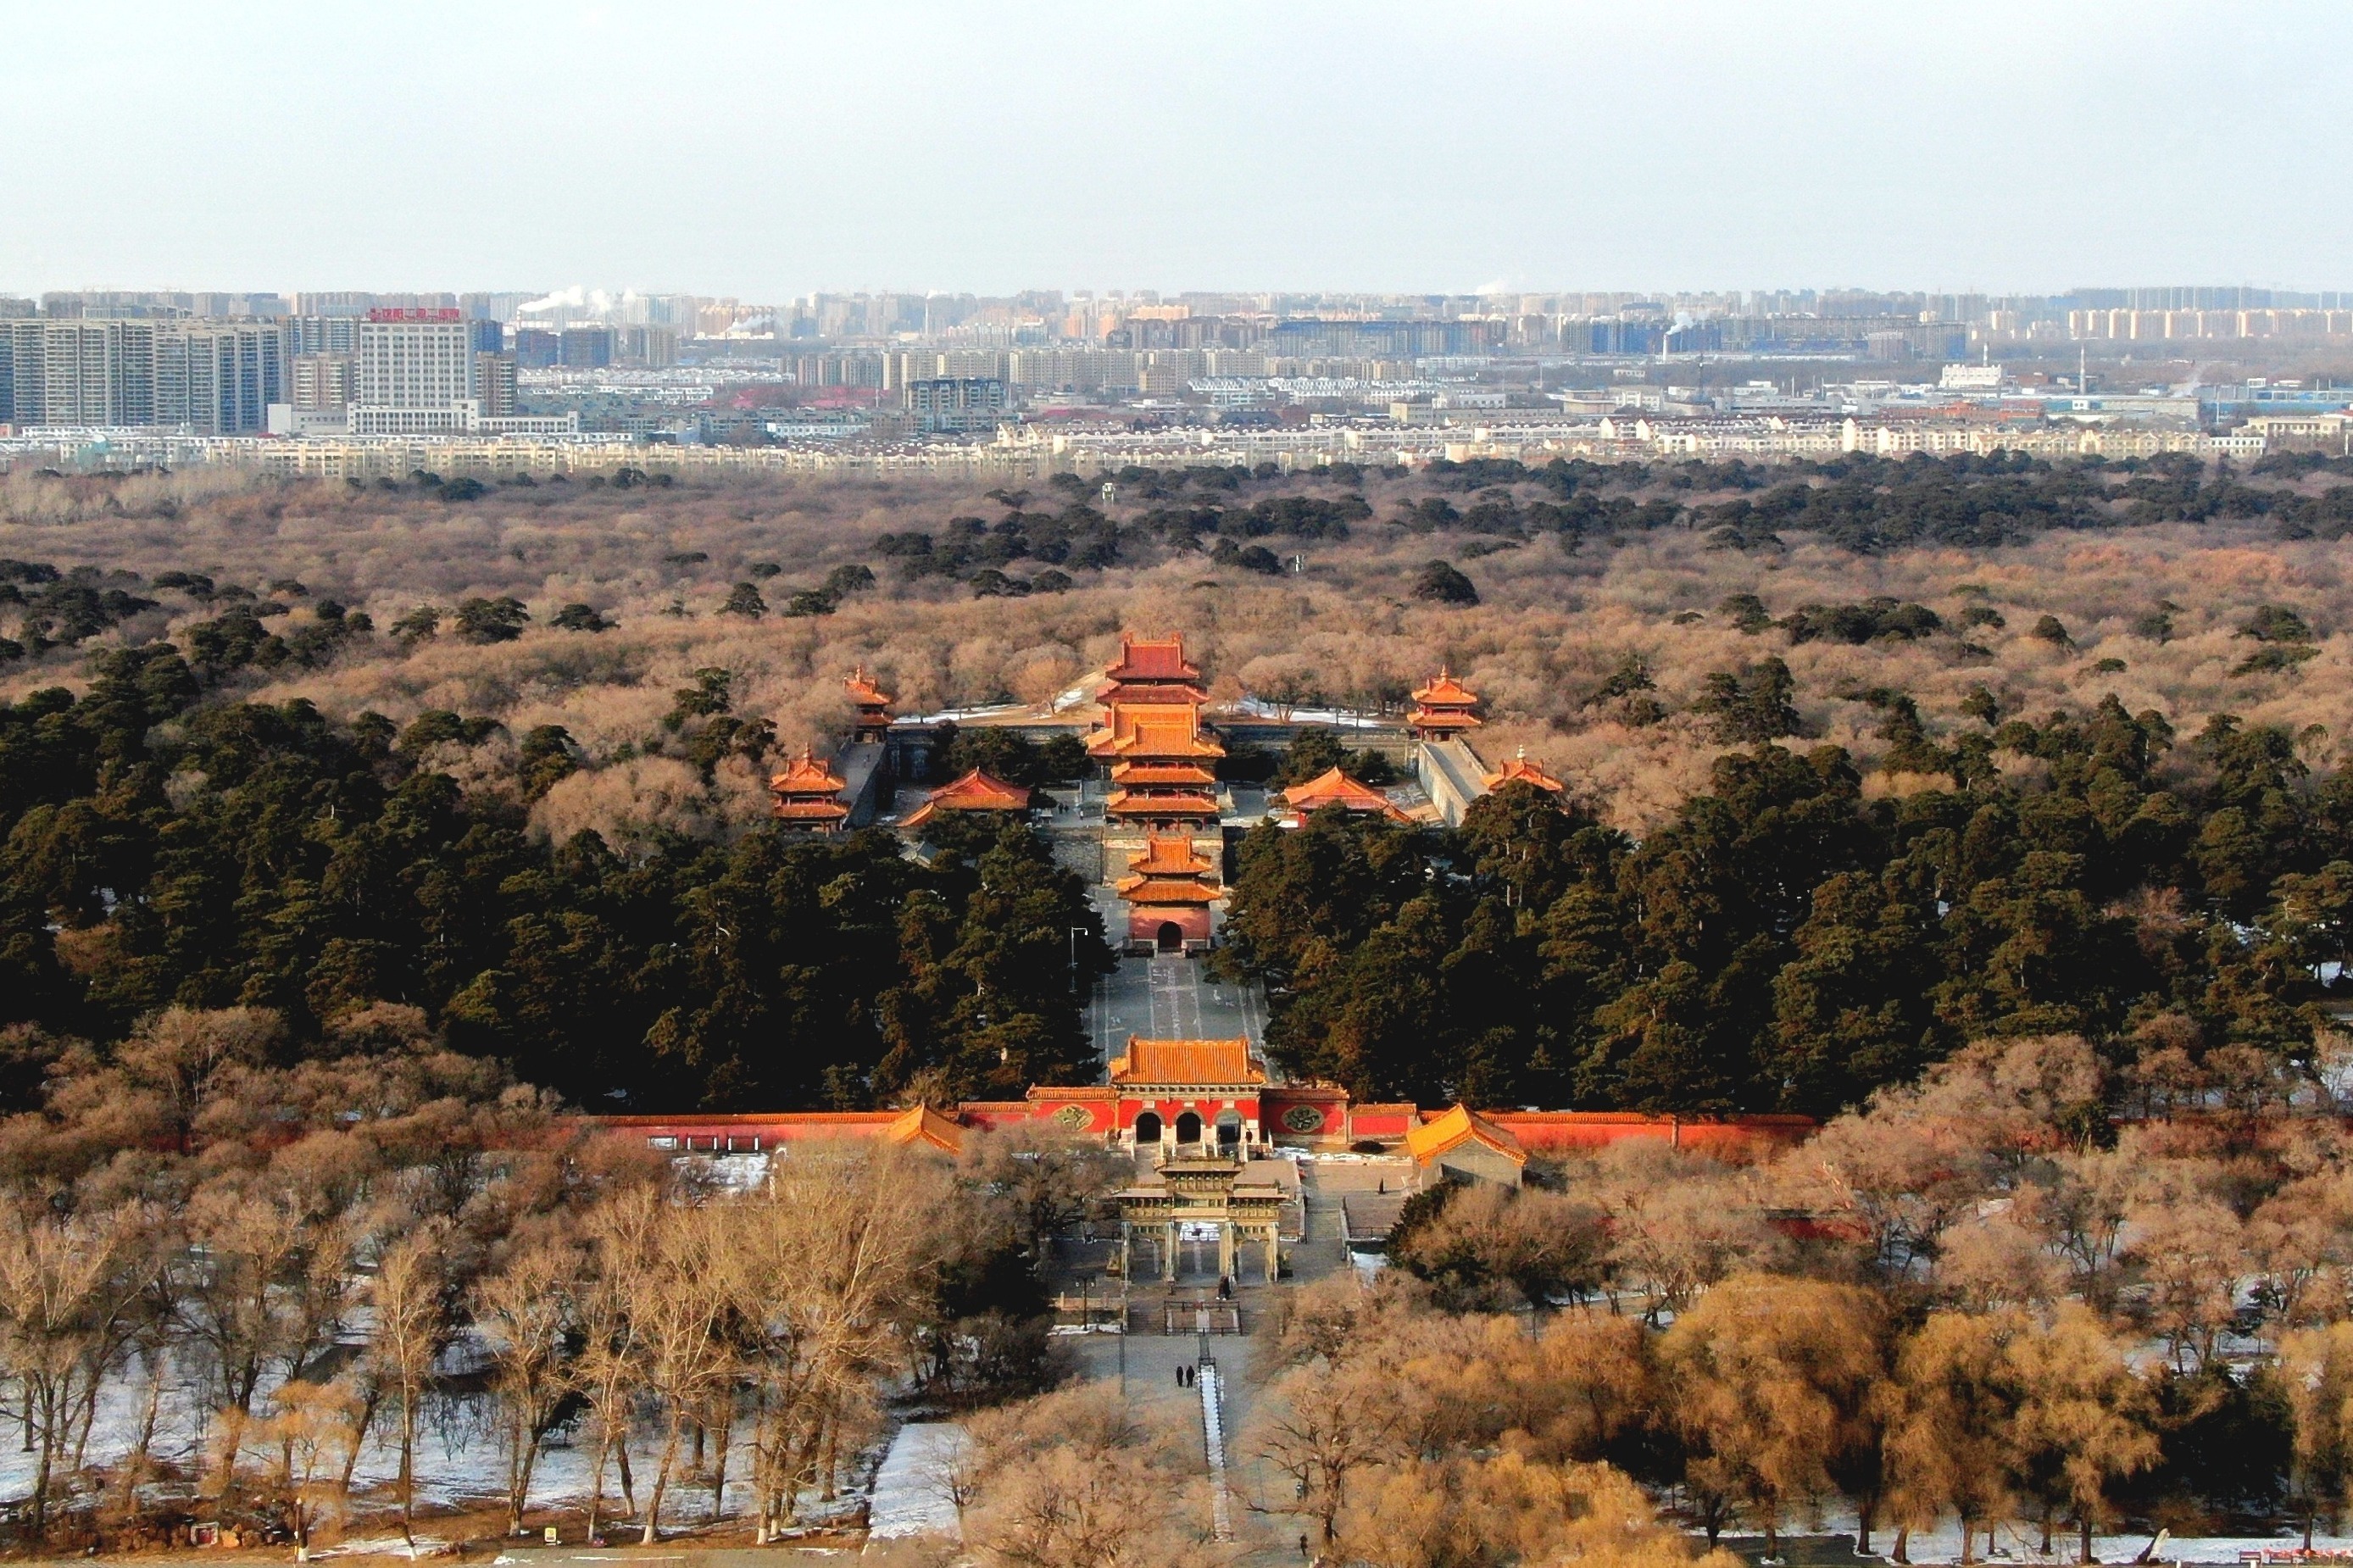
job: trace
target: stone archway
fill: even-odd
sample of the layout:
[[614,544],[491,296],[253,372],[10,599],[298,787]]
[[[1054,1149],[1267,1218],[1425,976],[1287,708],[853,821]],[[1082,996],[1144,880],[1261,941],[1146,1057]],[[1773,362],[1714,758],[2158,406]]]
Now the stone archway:
[[1146,1110],[1137,1116],[1134,1124],[1134,1140],[1137,1147],[1160,1144],[1163,1138],[1163,1121],[1156,1112]]
[[1198,1145],[1202,1140],[1203,1127],[1202,1119],[1194,1111],[1187,1110],[1179,1113],[1174,1122],[1176,1142],[1179,1145]]
[[1218,1116],[1215,1124],[1215,1139],[1220,1152],[1230,1152],[1238,1149],[1242,1141],[1243,1130],[1242,1120],[1237,1111],[1228,1110]]
[[1158,926],[1155,938],[1156,951],[1165,953],[1179,952],[1183,948],[1184,935],[1181,926],[1176,921],[1163,921]]

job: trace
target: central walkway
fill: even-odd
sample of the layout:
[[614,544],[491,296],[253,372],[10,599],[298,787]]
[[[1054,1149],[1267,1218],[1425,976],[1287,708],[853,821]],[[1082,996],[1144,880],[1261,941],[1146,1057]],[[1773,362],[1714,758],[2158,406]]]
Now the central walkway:
[[1216,1362],[1205,1358],[1198,1364],[1197,1384],[1201,1405],[1208,1468],[1211,1489],[1213,1537],[1221,1543],[1234,1541],[1232,1506],[1227,1482],[1227,1457],[1221,1398],[1222,1384]]
[[[1343,1205],[1349,1197],[1398,1191],[1411,1177],[1409,1161],[1353,1157],[1303,1164],[1306,1237],[1282,1245],[1290,1277],[1271,1288],[1248,1276],[1229,1304],[1217,1301],[1213,1243],[1185,1243],[1185,1283],[1170,1288],[1151,1279],[1124,1286],[1104,1268],[1116,1249],[1116,1239],[1058,1243],[1051,1288],[1058,1292],[1092,1291],[1127,1301],[1127,1333],[1077,1333],[1058,1342],[1081,1380],[1117,1381],[1139,1423],[1176,1443],[1191,1473],[1208,1481],[1208,1531],[1233,1549],[1233,1568],[1303,1568],[1295,1543],[1301,1526],[1282,1506],[1293,1498],[1293,1481],[1263,1458],[1264,1432],[1255,1424],[1266,1366],[1255,1337],[1268,1331],[1284,1293],[1352,1268],[1343,1240]],[[1232,1311],[1238,1331],[1203,1332],[1194,1301]],[[1190,1387],[1177,1377],[1180,1365],[1198,1369]]]
[[1266,1016],[1264,998],[1255,985],[1240,985],[1211,978],[1204,960],[1171,954],[1123,957],[1116,971],[1099,979],[1085,1011],[1090,1041],[1106,1062],[1122,1053],[1129,1037],[1198,1039],[1248,1037],[1256,1045],[1263,1042]]

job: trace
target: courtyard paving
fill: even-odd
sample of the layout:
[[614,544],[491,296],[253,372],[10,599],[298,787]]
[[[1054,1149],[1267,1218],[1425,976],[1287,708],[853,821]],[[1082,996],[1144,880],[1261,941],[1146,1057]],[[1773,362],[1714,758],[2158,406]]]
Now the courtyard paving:
[[1235,984],[1210,977],[1204,960],[1176,955],[1125,956],[1113,973],[1099,978],[1084,1012],[1089,1037],[1105,1063],[1119,1055],[1130,1035],[1151,1038],[1229,1038],[1245,1035],[1254,1042],[1263,1041],[1266,1015],[1265,998],[1256,986]]

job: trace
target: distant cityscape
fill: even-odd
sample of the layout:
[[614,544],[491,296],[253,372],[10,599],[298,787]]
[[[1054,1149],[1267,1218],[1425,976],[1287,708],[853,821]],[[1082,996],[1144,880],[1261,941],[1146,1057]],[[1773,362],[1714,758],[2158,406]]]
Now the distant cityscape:
[[1223,293],[818,294],[775,304],[676,293],[79,290],[0,299],[0,464],[96,468],[219,462],[290,474],[361,479],[429,468],[495,478],[646,461],[848,472],[1020,475],[1157,463],[1418,464],[1437,458],[1746,458],[2007,450],[2129,457],[2173,450],[2241,458],[2288,445],[2347,450],[2353,293],[2177,287],[2080,289],[2047,296],[1808,290],[1412,295]]

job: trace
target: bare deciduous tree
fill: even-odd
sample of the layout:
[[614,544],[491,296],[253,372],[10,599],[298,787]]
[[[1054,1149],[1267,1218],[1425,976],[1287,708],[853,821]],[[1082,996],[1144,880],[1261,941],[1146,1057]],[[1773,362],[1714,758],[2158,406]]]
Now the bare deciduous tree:
[[434,1217],[414,1226],[385,1247],[377,1260],[368,1296],[371,1310],[367,1354],[397,1405],[399,1458],[396,1481],[404,1541],[414,1545],[415,1450],[418,1421],[436,1361],[452,1331],[450,1286],[446,1258],[450,1228],[446,1221]]
[[138,1252],[134,1215],[120,1212],[79,1213],[55,1207],[40,1194],[15,1188],[0,1203],[0,1362],[23,1393],[22,1417],[37,1452],[30,1500],[30,1526],[35,1540],[46,1538],[51,1492],[62,1460],[74,1450],[76,1431],[86,1407],[90,1405],[144,1280],[123,1263]]
[[1326,1364],[1297,1367],[1282,1374],[1266,1391],[1266,1403],[1244,1445],[1293,1483],[1293,1497],[1266,1499],[1264,1507],[1303,1517],[1313,1524],[1318,1551],[1329,1552],[1335,1539],[1338,1517],[1348,1503],[1350,1482],[1373,1468],[1406,1454],[1406,1414],[1399,1405],[1394,1381],[1373,1370],[1345,1371]]
[[280,1500],[299,1562],[309,1560],[312,1532],[321,1519],[342,1506],[348,1498],[350,1458],[361,1442],[365,1422],[361,1401],[347,1385],[295,1380],[282,1384],[271,1392],[272,1415],[247,1427],[251,1439],[285,1456],[277,1477]]
[[520,1533],[536,1462],[546,1436],[554,1429],[569,1392],[565,1374],[571,1336],[577,1329],[574,1297],[583,1265],[576,1241],[565,1231],[552,1226],[514,1237],[497,1265],[474,1283],[472,1316],[491,1357],[491,1385],[499,1405],[501,1440],[505,1451],[509,1535]]
[[2048,1324],[2031,1322],[2008,1347],[2021,1396],[2012,1438],[2028,1474],[2052,1477],[2052,1501],[2072,1510],[2079,1528],[2082,1562],[2092,1562],[2092,1535],[2112,1512],[2108,1489],[2116,1481],[2150,1468],[2159,1458],[2158,1441],[2152,1426],[2156,1401],[2148,1387],[2135,1375],[2115,1337],[2091,1310],[2073,1302],[2061,1305]]

